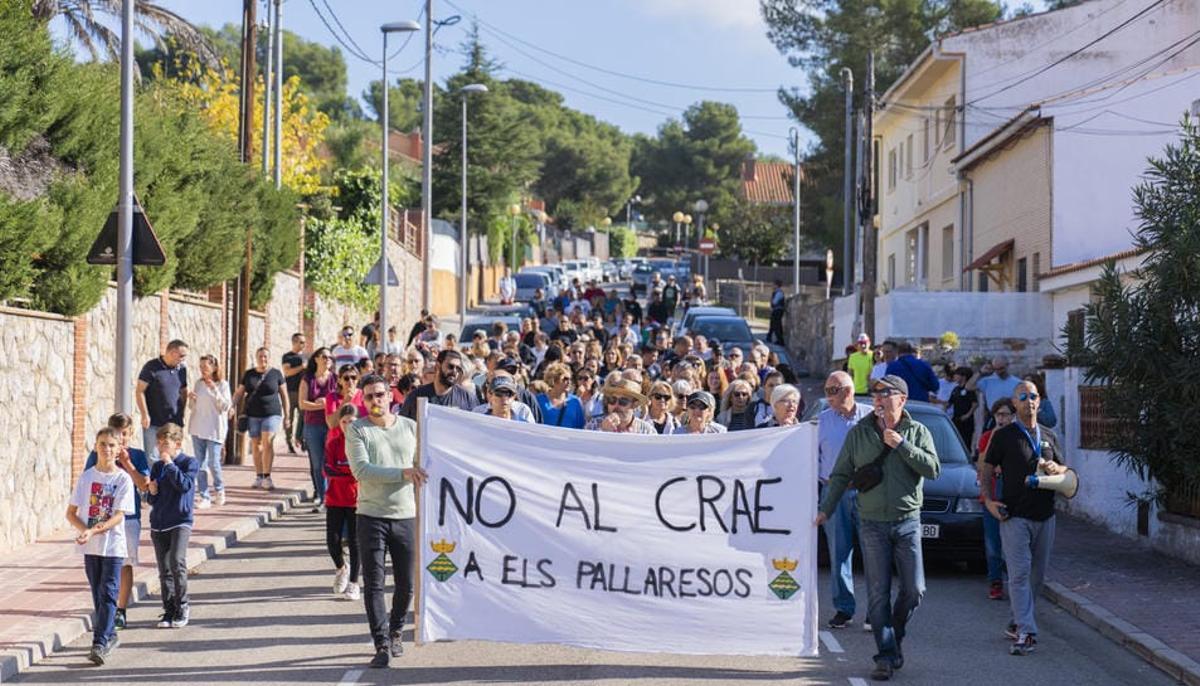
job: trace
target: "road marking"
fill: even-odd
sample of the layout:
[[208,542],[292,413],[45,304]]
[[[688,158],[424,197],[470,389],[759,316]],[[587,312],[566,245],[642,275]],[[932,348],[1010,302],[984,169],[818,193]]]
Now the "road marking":
[[359,678],[364,674],[364,670],[360,669],[348,670],[343,676],[338,686],[355,686]]
[[868,682],[864,679],[859,677],[852,677],[848,679],[850,686],[868,686]]
[[819,640],[824,644],[827,650],[832,653],[843,653],[844,651],[840,644],[830,631],[819,631]]

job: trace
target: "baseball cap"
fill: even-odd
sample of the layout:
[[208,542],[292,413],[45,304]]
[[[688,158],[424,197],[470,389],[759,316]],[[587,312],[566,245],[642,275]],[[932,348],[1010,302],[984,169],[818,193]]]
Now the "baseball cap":
[[517,372],[520,366],[520,362],[513,358],[507,357],[500,360],[496,365],[497,368],[513,373]]
[[715,399],[713,395],[706,391],[696,391],[687,396],[687,405],[690,405],[695,402],[701,402],[709,409],[715,409],[716,405]]
[[864,342],[870,342],[870,338],[868,334],[864,333],[860,333],[857,338],[857,342],[861,343]]
[[893,374],[888,374],[873,382],[871,386],[872,391],[888,389],[894,389],[906,396],[908,395],[908,389],[907,384],[903,378]]
[[491,381],[488,388],[493,392],[502,389],[508,390],[515,395],[517,394],[518,390],[516,383],[511,377],[505,376],[496,376]]

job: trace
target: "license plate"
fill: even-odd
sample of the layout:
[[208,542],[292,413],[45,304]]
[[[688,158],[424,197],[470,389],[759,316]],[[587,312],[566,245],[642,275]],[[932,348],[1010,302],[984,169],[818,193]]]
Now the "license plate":
[[940,535],[940,526],[935,524],[921,524],[921,538],[937,539]]

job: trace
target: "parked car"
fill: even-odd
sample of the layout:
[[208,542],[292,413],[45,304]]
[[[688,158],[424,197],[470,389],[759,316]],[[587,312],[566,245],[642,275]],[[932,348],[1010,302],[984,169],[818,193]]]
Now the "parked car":
[[527,302],[533,299],[537,290],[541,289],[544,293],[548,293],[551,281],[549,273],[537,271],[522,271],[515,275],[516,289],[515,300],[519,302]]
[[744,356],[748,349],[759,344],[766,345],[769,350],[776,355],[780,364],[786,365],[798,376],[808,376],[808,369],[798,369],[786,348],[780,345],[763,341],[760,337],[753,334],[746,320],[729,310],[727,314],[694,314],[685,328],[679,329],[690,333],[704,335],[707,340],[719,340],[726,355],[734,347],[741,348]]
[[730,316],[737,317],[737,312],[730,308],[715,306],[693,306],[686,311],[680,321],[675,334],[679,335],[687,332],[692,324],[698,317],[705,316]]
[[[932,435],[941,467],[941,473],[937,479],[924,481],[921,515],[921,529],[923,553],[928,558],[967,563],[973,566],[981,566],[985,564],[982,522],[983,510],[978,498],[979,491],[975,465],[971,461],[959,434],[942,409],[929,403],[909,400],[905,406],[912,418],[927,427]],[[809,402],[804,419],[814,419],[828,404],[824,397],[815,402]]]
[[649,263],[643,263],[636,266],[632,273],[632,277],[631,290],[635,293],[640,292],[644,294],[647,293],[648,287],[655,269]]
[[563,264],[558,263],[556,264],[551,264],[530,266],[522,268],[521,272],[539,272],[548,274],[550,277],[550,291],[546,291],[547,298],[551,298],[559,293],[559,291],[568,287],[569,281],[566,276],[567,270]]
[[602,281],[606,282],[617,281],[619,278],[619,267],[614,261],[609,260],[601,263],[601,266],[603,277]]
[[498,321],[504,322],[509,330],[520,330],[521,320],[526,315],[507,312],[489,312],[467,317],[460,331],[459,339],[460,345],[470,345],[476,331],[481,330],[490,337],[493,324]]

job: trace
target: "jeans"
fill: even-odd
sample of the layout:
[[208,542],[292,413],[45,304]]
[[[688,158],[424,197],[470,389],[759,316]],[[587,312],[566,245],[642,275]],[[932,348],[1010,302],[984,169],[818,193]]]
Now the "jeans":
[[1051,517],[1043,522],[1019,517],[1012,517],[1000,523],[1000,533],[1009,574],[1009,592],[1012,620],[1017,626],[1018,633],[1037,635],[1038,631],[1034,611],[1035,599],[1040,593],[1055,533],[1055,517]]
[[[401,631],[412,598],[415,556],[415,518],[403,519],[382,519],[359,514],[357,518],[358,546],[363,568],[363,597],[371,633],[375,646],[386,645],[391,634]],[[384,595],[386,557],[389,553],[392,559],[394,591],[391,612],[387,611]]]
[[[857,504],[857,491],[848,488],[843,494],[834,512],[824,525],[829,556],[832,597],[835,610],[852,617],[855,613],[856,607],[853,578],[853,542],[860,525]],[[821,489],[823,495],[824,485]]]
[[314,487],[315,501],[322,501],[326,490],[326,482],[323,471],[325,459],[325,441],[329,430],[326,425],[316,425],[304,423],[303,431],[304,439],[306,443],[310,469],[310,475]]
[[95,620],[93,632],[93,646],[105,646],[116,637],[115,619],[119,582],[123,561],[122,557],[108,557],[93,555],[84,555],[85,572],[91,591]]
[[143,429],[143,449],[146,455],[149,464],[153,465],[158,458],[157,451],[157,432],[160,427],[152,425],[150,427]]
[[304,425],[303,418],[303,411],[299,409],[298,397],[298,390],[294,391],[288,390],[289,405],[288,420],[293,430],[287,434],[286,439],[290,447],[294,443],[299,443],[303,434]]
[[983,515],[983,527],[987,572],[987,581],[992,582],[1002,582],[1004,578],[1005,558],[1002,547],[1001,534],[1001,523],[985,507]]
[[190,527],[183,526],[164,531],[151,531],[151,537],[155,551],[160,580],[160,589],[164,612],[172,618],[179,618],[189,603],[187,584],[187,549],[191,531]]
[[[919,517],[912,517],[894,522],[882,522],[862,520],[860,524],[860,542],[868,590],[868,616],[872,626],[878,652],[873,659],[891,661],[894,665],[899,656],[907,624],[921,601],[925,588]],[[893,606],[890,599],[894,573],[899,589]]]
[[[347,507],[326,507],[326,537],[327,547],[336,568],[341,569],[345,564],[342,547],[344,539],[348,545],[349,553],[349,582],[357,583],[359,575],[359,555],[357,541],[356,509]],[[346,530],[346,537],[342,535]]]
[[782,322],[784,315],[784,309],[772,309],[769,322],[769,330],[765,340],[768,342],[774,341],[777,345],[785,345]]
[[222,464],[223,443],[198,437],[193,434],[192,439],[195,456],[200,465],[196,490],[197,494],[205,500],[210,500],[209,487],[209,470],[211,470],[214,489],[219,493],[224,491]]

